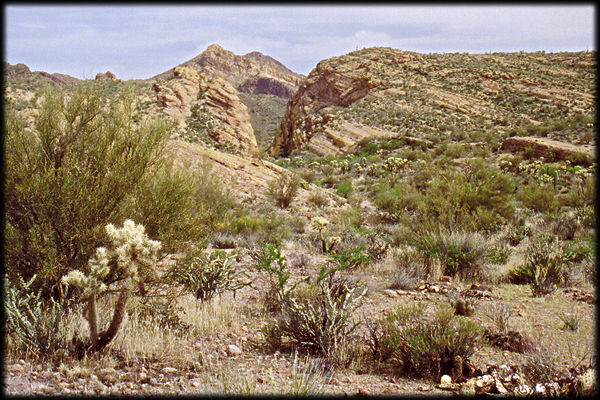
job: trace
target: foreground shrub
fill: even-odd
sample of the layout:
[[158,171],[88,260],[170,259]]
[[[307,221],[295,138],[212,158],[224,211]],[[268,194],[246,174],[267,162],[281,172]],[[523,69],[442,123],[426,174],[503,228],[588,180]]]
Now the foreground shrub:
[[428,377],[437,380],[444,374],[452,375],[456,379],[462,377],[462,370],[475,351],[475,346],[482,334],[481,327],[468,319],[454,314],[453,309],[439,309],[433,317],[428,317],[424,314],[425,308],[421,303],[411,306],[400,306],[395,310],[390,311],[380,320],[370,328],[370,346],[376,356],[382,361],[389,360],[406,374],[422,377]]
[[489,250],[489,246],[485,239],[478,233],[458,232],[441,232],[433,232],[423,235],[420,240],[416,245],[416,248],[434,258],[439,259],[442,264],[442,275],[457,276],[463,279],[472,280],[483,275],[483,265]]
[[311,346],[333,363],[341,363],[341,350],[346,344],[348,337],[360,323],[354,320],[354,314],[367,290],[366,286],[333,276],[336,271],[326,272],[322,269],[320,276],[303,291],[296,291],[284,305],[278,323],[278,327],[282,335],[290,337],[300,344]]
[[5,217],[6,264],[9,277],[22,276],[28,281],[34,274],[38,277],[33,284],[34,288],[43,288],[46,295],[62,276],[72,270],[84,268],[94,249],[106,239],[103,228],[107,221],[121,220],[125,200],[135,192],[137,184],[148,174],[159,166],[164,144],[169,135],[169,126],[159,119],[137,121],[139,116],[132,97],[125,93],[120,100],[109,104],[92,84],[79,86],[69,95],[57,89],[49,89],[44,93],[39,113],[34,116],[31,127],[13,110],[7,108],[5,116],[6,147],[11,150],[6,153]]
[[66,295],[57,302],[52,298],[45,302],[41,299],[41,291],[34,292],[30,289],[37,276],[32,277],[28,282],[24,282],[21,277],[17,277],[17,284],[12,284],[4,275],[5,299],[6,333],[14,335],[25,348],[38,356],[48,355],[60,348],[64,347],[64,339],[59,336],[60,321],[66,306]]
[[162,241],[165,251],[174,252],[182,249],[188,242],[203,240],[218,229],[228,219],[228,215],[236,203],[231,193],[212,172],[210,165],[204,164],[198,169],[193,169],[188,166],[179,167],[170,163],[152,174],[148,174],[139,184],[128,208],[128,214],[145,226],[147,234]]
[[235,292],[237,290],[248,284],[248,282],[244,282],[239,278],[244,275],[242,271],[236,273],[231,267],[232,261],[234,257],[219,251],[215,251],[207,255],[201,254],[192,254],[187,257],[168,271],[163,278],[183,286],[184,290],[193,294],[196,298],[202,302],[210,300],[215,294],[219,295],[230,290]]

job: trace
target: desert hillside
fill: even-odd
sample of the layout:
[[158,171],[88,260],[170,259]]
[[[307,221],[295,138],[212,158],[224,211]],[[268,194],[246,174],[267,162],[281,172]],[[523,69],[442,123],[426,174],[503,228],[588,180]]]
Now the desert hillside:
[[[344,152],[353,144],[371,135],[370,130],[363,127],[376,128],[377,134],[399,135],[437,141],[450,137],[493,130],[496,135],[502,136],[511,129],[543,124],[550,120],[567,119],[576,114],[591,115],[595,109],[595,55],[589,52],[561,53],[421,54],[388,48],[369,48],[321,61],[311,72],[289,103],[281,125],[270,150],[273,155],[287,155],[294,150],[307,148],[323,155]],[[565,140],[586,143],[593,139],[592,131],[580,132]]]
[[153,395],[194,394],[493,395],[590,395],[597,390],[596,375],[596,52],[560,53],[423,54],[388,48],[369,48],[320,61],[307,77],[293,73],[278,61],[254,51],[242,57],[213,44],[204,53],[149,80],[122,81],[108,71],[91,80],[73,81],[62,75],[31,71],[23,64],[5,66],[5,227],[6,392],[18,395],[78,394]]

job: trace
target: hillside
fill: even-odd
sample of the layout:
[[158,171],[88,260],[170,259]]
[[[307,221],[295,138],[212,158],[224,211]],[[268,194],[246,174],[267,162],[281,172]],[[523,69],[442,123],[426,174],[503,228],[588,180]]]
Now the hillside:
[[51,74],[43,71],[31,71],[27,65],[20,63],[13,65],[7,62],[4,62],[4,73],[7,83],[17,84],[23,86],[34,86],[46,84],[62,86],[75,84],[81,80],[66,74],[56,73]]
[[[596,247],[596,52],[562,53],[422,54],[381,47],[365,49],[321,61],[302,81],[270,57],[254,52],[240,57],[213,44],[201,55],[150,80],[120,81],[108,72],[76,85],[52,86],[45,95],[37,78],[20,87],[11,76],[5,93],[6,165],[6,213],[7,305],[12,307],[5,340],[6,388],[7,394],[96,394],[169,395],[177,394],[492,395],[589,395],[596,391]],[[68,271],[67,283],[81,286],[70,292],[76,302],[24,309],[37,285],[51,296]],[[42,279],[23,284],[36,272]]]
[[[474,133],[492,131],[500,137],[512,128],[542,124],[550,120],[569,118],[576,114],[593,115],[595,108],[595,54],[589,52],[563,53],[421,54],[387,48],[369,48],[321,61],[312,71],[289,103],[279,130],[271,147],[271,155],[289,155],[293,150],[307,148],[319,154],[335,154],[345,151],[353,144],[371,134],[359,132],[366,126],[398,135],[436,141],[456,138]],[[588,143],[593,139],[592,130],[576,134]]]

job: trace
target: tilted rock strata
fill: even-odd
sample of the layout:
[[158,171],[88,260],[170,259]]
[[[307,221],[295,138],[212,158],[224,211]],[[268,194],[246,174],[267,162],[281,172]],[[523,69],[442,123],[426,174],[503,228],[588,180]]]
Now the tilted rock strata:
[[243,154],[255,154],[257,150],[257,145],[247,108],[241,101],[237,95],[237,91],[227,82],[220,78],[210,80],[203,74],[191,68],[183,67],[175,67],[173,71],[174,78],[165,82],[157,82],[152,86],[156,93],[158,102],[164,107],[162,112],[179,120],[181,129],[185,126],[185,119],[191,116],[192,107],[196,105],[200,106],[214,122],[214,127],[209,133],[214,140],[220,143],[229,143],[239,150]]
[[495,125],[500,133],[510,128],[547,120],[577,113],[592,113],[595,108],[595,52],[566,53],[422,54],[386,48],[369,48],[321,61],[305,80],[290,101],[279,129],[269,150],[272,156],[284,156],[296,149],[306,148],[314,137],[319,139],[318,133],[338,128],[343,121],[357,125],[375,126],[404,135],[419,137],[433,131],[448,135],[455,131],[484,131]]
[[[239,91],[252,94],[260,93],[276,95],[280,97],[289,98],[293,94],[304,77],[290,70],[278,61],[270,57],[257,52],[252,52],[242,56],[233,53],[216,44],[212,44],[204,52],[190,60],[179,65],[203,72],[207,77],[212,78],[220,77],[226,80]],[[150,79],[167,79],[173,76],[172,71],[167,71]]]
[[532,150],[534,155],[538,157],[542,156],[548,159],[563,160],[568,160],[575,164],[591,165],[594,161],[594,148],[590,145],[577,145],[549,139],[548,138],[528,137],[509,137],[502,142],[501,150],[513,152],[517,151],[521,152],[528,148]]

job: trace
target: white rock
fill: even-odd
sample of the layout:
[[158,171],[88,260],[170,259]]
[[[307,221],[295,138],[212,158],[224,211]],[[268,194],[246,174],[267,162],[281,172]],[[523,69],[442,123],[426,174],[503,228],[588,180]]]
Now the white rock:
[[242,352],[242,350],[237,346],[233,344],[229,345],[228,345],[226,349],[226,353],[231,356],[236,356],[241,354]]
[[452,380],[450,376],[448,375],[443,375],[440,380],[440,384],[447,385],[452,383]]
[[384,294],[389,297],[392,298],[396,298],[400,296],[398,294],[395,290],[387,289],[385,291],[384,289]]
[[546,390],[545,386],[543,384],[539,383],[535,385],[535,393],[538,394],[545,394]]
[[179,371],[175,368],[171,367],[165,367],[162,369],[162,373],[167,374],[172,374],[177,372]]

